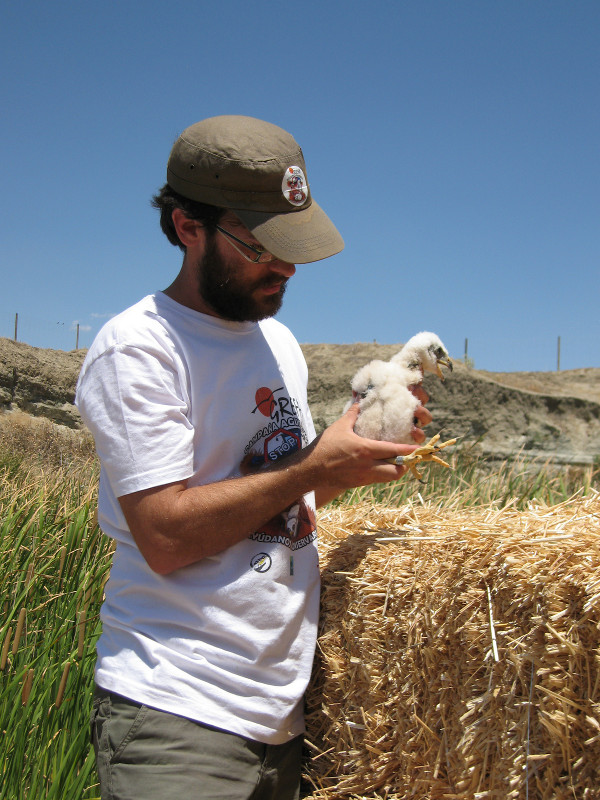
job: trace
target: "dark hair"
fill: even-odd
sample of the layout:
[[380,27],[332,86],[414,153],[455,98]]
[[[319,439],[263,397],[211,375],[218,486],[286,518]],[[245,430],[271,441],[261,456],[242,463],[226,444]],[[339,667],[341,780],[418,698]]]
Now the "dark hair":
[[178,208],[183,211],[188,218],[196,220],[202,223],[209,233],[214,233],[217,225],[226,210],[216,206],[206,204],[186,198],[175,191],[166,183],[154,197],[151,202],[152,206],[160,211],[160,221],[161,229],[168,239],[170,243],[185,251],[185,247],[180,241],[173,223],[172,216],[174,209]]

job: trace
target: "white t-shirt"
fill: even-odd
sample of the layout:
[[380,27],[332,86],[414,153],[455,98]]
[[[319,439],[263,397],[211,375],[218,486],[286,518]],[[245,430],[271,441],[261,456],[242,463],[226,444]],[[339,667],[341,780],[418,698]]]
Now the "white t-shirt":
[[88,352],[78,382],[76,403],[94,437],[100,461],[99,520],[102,530],[117,541],[117,547],[101,613],[103,629],[98,645],[97,684],[132,700],[267,743],[281,743],[304,731],[303,697],[312,666],[318,618],[319,583],[314,494],[306,495],[247,539],[220,553],[165,576],[152,572],[134,542],[118,503],[118,496],[184,479],[192,486],[239,476],[308,444],[315,434],[306,398],[307,370],[300,348],[288,329],[273,319],[255,323],[233,323],[192,311],[160,293],[147,297],[106,324]]

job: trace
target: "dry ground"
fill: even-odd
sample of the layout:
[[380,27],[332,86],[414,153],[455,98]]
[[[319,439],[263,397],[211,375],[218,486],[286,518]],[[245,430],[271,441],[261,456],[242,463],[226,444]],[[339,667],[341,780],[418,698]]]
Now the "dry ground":
[[[427,378],[426,386],[431,395],[429,406],[435,418],[430,428],[432,434],[443,428],[446,437],[460,437],[463,444],[478,442],[484,454],[503,459],[523,450],[535,457],[554,458],[561,462],[592,463],[600,452],[600,368],[586,368],[557,372],[493,373],[467,368],[459,360],[454,371],[443,384],[434,378]],[[68,352],[36,348],[0,337],[0,412],[17,410],[50,419],[62,425],[77,428],[82,424],[73,403],[76,379],[85,354],[84,350]],[[351,344],[308,344],[302,346],[309,366],[309,399],[316,427],[320,431],[338,417],[348,399],[350,379],[358,368],[373,358],[387,359],[400,348],[400,344],[355,343]]]

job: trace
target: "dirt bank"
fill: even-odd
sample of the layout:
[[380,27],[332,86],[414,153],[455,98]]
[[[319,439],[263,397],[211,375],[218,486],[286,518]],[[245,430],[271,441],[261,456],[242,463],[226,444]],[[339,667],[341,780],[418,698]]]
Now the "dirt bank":
[[[431,396],[429,407],[435,416],[429,430],[432,434],[442,429],[446,437],[460,436],[463,443],[479,441],[484,454],[505,458],[522,450],[534,456],[551,457],[563,462],[590,463],[600,454],[600,367],[556,372],[491,373],[467,368],[460,362],[455,362],[455,370],[443,384],[432,376],[426,378],[426,387]],[[74,428],[80,427],[81,421],[73,403],[76,379],[85,354],[83,350],[68,352],[36,348],[0,337],[0,411],[20,410]],[[339,416],[349,396],[349,382],[356,369],[373,358],[387,359],[400,349],[400,345],[379,345],[372,342],[340,345],[322,344],[303,345],[310,373],[309,398],[317,430],[321,430]]]

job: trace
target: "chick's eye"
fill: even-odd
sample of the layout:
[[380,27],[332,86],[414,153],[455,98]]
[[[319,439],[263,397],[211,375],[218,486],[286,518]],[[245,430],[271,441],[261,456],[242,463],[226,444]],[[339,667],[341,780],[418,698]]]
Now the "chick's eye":
[[369,383],[365,390],[362,394],[361,396],[365,399],[368,394],[368,393],[374,389],[374,385],[371,383]]

